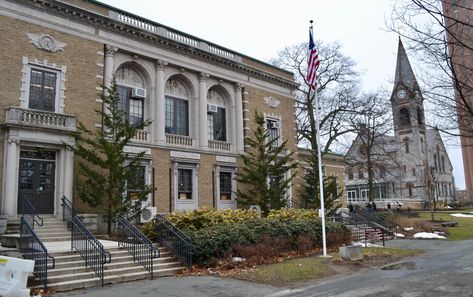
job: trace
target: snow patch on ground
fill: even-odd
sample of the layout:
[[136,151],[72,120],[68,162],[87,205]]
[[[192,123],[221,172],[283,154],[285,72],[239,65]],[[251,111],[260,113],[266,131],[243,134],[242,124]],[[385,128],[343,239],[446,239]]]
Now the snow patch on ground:
[[412,231],[415,229],[412,227],[406,227],[402,229],[405,231]]
[[446,239],[446,237],[433,233],[423,232],[418,233],[414,234],[413,238],[422,239]]
[[400,233],[394,233],[394,236],[397,238],[405,238],[405,235]]
[[352,242],[352,245],[355,245],[365,247],[382,247],[380,248],[384,247],[382,245],[378,245],[367,242],[365,246],[365,243],[363,242]]
[[471,214],[456,213],[452,214],[449,214],[454,217],[469,218],[473,218],[473,214],[469,215]]

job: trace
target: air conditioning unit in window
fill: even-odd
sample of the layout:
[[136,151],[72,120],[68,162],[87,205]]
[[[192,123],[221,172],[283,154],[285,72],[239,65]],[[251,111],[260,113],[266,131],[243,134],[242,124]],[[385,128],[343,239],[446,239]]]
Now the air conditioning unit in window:
[[157,213],[157,208],[155,207],[150,207],[148,206],[143,209],[140,215],[140,222],[143,223],[149,222],[155,218]]
[[270,126],[269,124],[270,128],[276,129],[279,129],[281,127],[280,122],[276,121],[270,121]]
[[217,105],[212,104],[208,104],[207,107],[207,112],[210,113],[215,113],[219,110],[218,109]]
[[133,88],[132,91],[132,98],[137,98],[144,99],[146,96],[146,89],[138,88]]

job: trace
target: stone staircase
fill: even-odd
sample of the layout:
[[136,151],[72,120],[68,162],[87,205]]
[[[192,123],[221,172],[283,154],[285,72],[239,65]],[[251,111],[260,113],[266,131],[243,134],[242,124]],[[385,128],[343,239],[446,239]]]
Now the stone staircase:
[[[84,288],[101,286],[101,280],[91,268],[85,266],[84,261],[78,252],[71,251],[71,233],[67,229],[67,225],[60,218],[50,217],[43,217],[43,226],[39,226],[35,225],[35,232],[49,251],[50,256],[55,258],[55,269],[48,269],[48,287],[58,291],[65,291]],[[110,284],[150,278],[150,273],[140,264],[133,261],[133,257],[126,249],[118,247],[118,243],[113,241],[105,240],[100,240],[104,246],[105,250],[110,252],[111,256],[111,263],[104,264],[104,284]],[[153,260],[154,277],[167,276],[174,275],[183,271],[187,268],[180,262],[168,251],[163,247],[157,247],[160,252],[160,257]],[[14,222],[8,226],[8,237],[19,240],[19,225]],[[28,285],[32,288],[38,288],[42,287],[38,279],[30,279]],[[17,241],[16,245],[20,246]]]
[[[65,291],[84,288],[101,286],[101,281],[89,267],[85,267],[82,257],[77,253],[73,251],[66,251],[62,252],[54,252],[49,254],[55,258],[56,263],[55,268],[48,270],[48,287],[58,291]],[[140,264],[133,261],[133,258],[127,250],[117,246],[107,249],[111,254],[112,262],[104,265],[104,284],[110,284],[150,278],[150,273]],[[165,248],[159,247],[161,257],[153,260],[154,277],[174,275],[182,271],[186,268],[178,261]],[[41,287],[41,285],[33,286],[31,287]]]

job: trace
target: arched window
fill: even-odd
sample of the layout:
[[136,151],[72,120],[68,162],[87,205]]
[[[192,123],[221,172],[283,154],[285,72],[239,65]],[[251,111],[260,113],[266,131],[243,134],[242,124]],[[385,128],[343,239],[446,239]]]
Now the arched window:
[[444,172],[445,172],[445,161],[444,156],[441,156],[441,171]]
[[404,108],[400,109],[399,113],[400,127],[402,128],[406,127],[410,127],[410,114],[408,109],[407,108]]
[[172,77],[166,82],[165,89],[165,131],[167,134],[171,134],[189,136],[189,92],[186,86],[180,79]]
[[227,114],[226,101],[224,96],[221,91],[216,88],[211,88],[207,94],[208,111],[207,116],[208,140],[227,141]]
[[434,163],[434,169],[437,170],[438,168],[437,155],[435,154],[433,155]]
[[404,146],[405,148],[405,152],[408,153],[409,153],[409,137],[408,139],[407,137],[403,139]]
[[115,73],[115,77],[117,84],[118,97],[120,98],[119,107],[124,113],[127,120],[132,124],[141,124],[144,119],[144,114],[146,94],[146,88],[144,80],[141,74],[132,66],[125,65],[120,67]]

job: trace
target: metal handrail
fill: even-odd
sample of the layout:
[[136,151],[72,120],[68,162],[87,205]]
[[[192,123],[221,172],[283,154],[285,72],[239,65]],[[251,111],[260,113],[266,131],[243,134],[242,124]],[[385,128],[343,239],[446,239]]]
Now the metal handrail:
[[[34,273],[38,278],[43,285],[45,289],[47,289],[48,283],[48,269],[55,269],[55,258],[49,255],[48,251],[44,245],[35,232],[33,228],[25,218],[21,216],[20,223],[20,251],[24,258],[35,261],[34,268]],[[48,268],[48,259],[52,259],[52,266]]]
[[159,250],[154,249],[152,242],[137,228],[132,224],[124,217],[118,217],[117,221],[118,237],[118,245],[123,247],[127,249],[129,253],[133,255],[133,261],[139,263],[145,267],[151,275],[152,280],[153,278],[153,259],[160,257]]
[[[28,199],[22,198],[21,203],[22,201],[21,207],[21,211],[22,217],[28,217],[29,220],[27,220],[31,225],[34,230],[35,225],[35,221],[36,222],[38,226],[43,226],[43,218],[41,218],[34,207]],[[38,221],[34,218],[37,217],[39,221]]]
[[105,250],[102,244],[85,226],[76,214],[75,208],[73,206],[71,201],[67,197],[63,196],[61,199],[63,208],[63,219],[67,222],[71,232],[71,249],[75,249],[82,257],[85,261],[86,266],[91,268],[101,280],[102,287],[104,284],[104,265],[111,262],[111,254]]
[[172,224],[162,215],[158,214],[156,217],[156,225],[157,241],[164,245],[171,250],[174,255],[180,260],[184,262],[188,269],[192,269],[192,257],[195,251],[195,248],[190,237],[177,228]]

